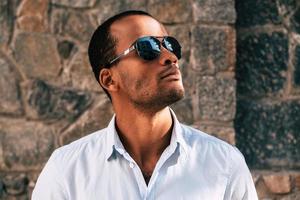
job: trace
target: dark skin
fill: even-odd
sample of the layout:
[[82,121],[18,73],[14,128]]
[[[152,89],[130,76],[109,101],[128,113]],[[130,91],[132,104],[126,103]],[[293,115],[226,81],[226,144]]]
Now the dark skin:
[[[112,102],[116,117],[116,125],[119,136],[126,150],[136,162],[142,171],[147,185],[149,181],[156,164],[162,153],[170,143],[173,121],[169,110],[167,106],[183,98],[184,92],[180,71],[178,69],[178,59],[174,54],[162,48],[160,57],[152,61],[146,61],[140,58],[135,51],[121,58],[119,62],[109,69],[105,69],[101,70],[99,78],[101,85],[108,90],[112,98]],[[125,50],[138,38],[144,36],[164,36],[168,35],[163,25],[154,19],[148,16],[138,15],[132,15],[124,18],[113,23],[111,27],[111,33],[117,40],[116,50],[117,54],[121,53]],[[168,77],[163,77],[169,72],[174,71]]]

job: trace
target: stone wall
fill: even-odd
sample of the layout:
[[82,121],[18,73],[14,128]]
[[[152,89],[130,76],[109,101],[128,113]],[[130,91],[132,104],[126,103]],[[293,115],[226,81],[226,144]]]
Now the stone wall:
[[[42,168],[54,149],[58,147],[106,126],[113,113],[110,103],[93,76],[87,57],[87,47],[90,36],[99,23],[114,14],[127,9],[140,9],[148,11],[164,23],[170,34],[178,38],[183,45],[182,73],[186,90],[186,98],[172,106],[182,122],[192,125],[229,142],[235,145],[235,128],[237,133],[237,144],[246,156],[248,162],[253,169],[253,176],[261,197],[275,193],[293,193],[288,195],[296,195],[300,185],[300,175],[296,169],[299,164],[299,152],[296,145],[299,140],[296,130],[299,125],[299,106],[297,102],[297,96],[300,83],[300,75],[296,75],[300,68],[300,47],[296,46],[299,15],[295,14],[295,7],[286,3],[286,9],[281,10],[286,17],[283,23],[275,12],[279,5],[268,7],[272,2],[261,5],[269,11],[262,10],[261,18],[247,10],[247,3],[254,6],[250,0],[237,2],[237,38],[235,25],[236,19],[235,2],[231,0],[143,0],[137,1],[123,0],[0,0],[0,184],[0,199],[29,199],[36,180]],[[271,147],[277,151],[270,151],[266,142],[267,135],[275,135]],[[275,24],[271,35],[265,33],[273,19]],[[276,164],[282,169],[289,169],[286,173],[272,171]],[[262,76],[258,68],[252,67],[258,65],[264,67]],[[247,149],[244,144],[247,139],[250,145]],[[262,53],[254,48],[264,48]],[[255,23],[266,22],[267,26]],[[249,74],[245,69],[255,71]],[[272,119],[266,118],[270,112]],[[238,56],[236,68],[236,49]],[[262,135],[256,134],[262,129]],[[282,194],[282,199],[289,198]],[[256,0],[258,5],[263,1]],[[285,126],[280,126],[282,120]],[[271,54],[266,51],[272,49]],[[266,152],[265,156],[260,154]],[[256,145],[257,140],[261,141]]]
[[237,146],[243,153],[249,165],[253,170],[256,183],[259,195],[262,199],[300,199],[300,124],[300,61],[300,1],[294,0],[236,0],[237,22],[236,21],[237,38],[237,62],[236,66],[237,92],[237,108],[235,121],[236,139]]

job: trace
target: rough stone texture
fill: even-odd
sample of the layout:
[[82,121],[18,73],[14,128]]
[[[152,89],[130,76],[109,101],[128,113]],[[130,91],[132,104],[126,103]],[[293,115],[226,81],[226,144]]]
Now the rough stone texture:
[[171,106],[171,107],[177,115],[176,116],[180,122],[191,125],[194,121],[193,116],[193,110],[192,103],[190,98],[187,97],[177,102]]
[[29,0],[23,0],[20,5],[18,9],[17,16],[18,16],[17,23],[19,29],[26,31],[42,32],[47,30],[47,24],[48,26],[47,19],[47,12],[49,0],[39,0],[35,1]]
[[290,21],[292,29],[297,33],[300,34],[300,7],[298,7],[298,8],[293,14]]
[[35,77],[47,80],[57,77],[60,71],[61,67],[60,60],[59,56],[57,52],[57,47],[55,39],[51,36],[46,34],[34,33],[22,33],[17,36],[15,43],[14,52],[16,61],[20,64],[20,68],[26,75],[26,76],[30,78]]
[[207,76],[198,77],[197,86],[196,85],[197,91],[198,102],[199,108],[199,114],[196,113],[195,115],[199,115],[199,119],[225,121],[229,121],[234,119],[235,111],[235,81],[231,78],[222,78]]
[[84,110],[88,108],[88,107],[92,101],[90,95],[84,92],[78,92],[74,90],[57,88],[44,82],[40,80],[31,80],[33,81],[28,81],[22,84],[23,89],[25,92],[24,96],[24,100],[27,104],[26,109],[26,113],[30,118],[35,119],[51,121],[55,121],[64,119],[70,122],[74,121]]
[[225,28],[206,26],[200,25],[202,26],[197,26],[193,28],[192,33],[192,52],[191,54],[193,66],[195,67],[195,70],[204,75],[213,75],[217,72],[227,70],[232,67],[235,62],[235,49],[234,42],[233,38],[235,37],[234,31],[229,27]]
[[286,79],[286,75],[288,59],[288,39],[285,34],[278,32],[274,32],[270,35],[266,33],[257,34],[253,34],[244,37],[238,38],[237,47],[237,63],[236,70],[237,88],[237,92],[242,95],[253,96],[261,96],[274,95],[271,93],[276,93],[283,89]]
[[179,0],[167,0],[163,1],[157,0],[150,0],[148,6],[148,11],[160,21],[160,22],[165,23],[171,24],[172,23],[181,23],[189,21],[191,18],[192,11],[192,7],[190,3],[185,1]]
[[[54,34],[67,37],[70,37],[81,42],[88,42],[92,34],[96,28],[96,27],[91,20],[91,16],[88,14],[84,12],[80,11],[67,11],[63,9],[55,9],[52,11],[51,20],[51,29]],[[86,47],[84,48],[87,48],[87,44]]]
[[299,156],[300,152],[300,136],[299,132],[300,128],[300,102],[296,101],[278,102],[280,103],[257,102],[246,100],[238,100],[237,109],[237,113],[235,121],[235,126],[237,142],[237,145],[244,155],[250,166],[254,168],[300,168],[300,160]]
[[77,52],[79,53],[75,54],[73,58],[67,67],[66,66],[63,72],[62,78],[65,85],[70,86],[77,89],[93,91],[102,92],[102,90],[100,86],[96,80],[91,67],[88,60],[87,52],[81,53],[83,52]]
[[275,194],[282,194],[289,193],[291,190],[290,176],[287,174],[273,174],[271,175],[267,175],[263,176],[263,179],[266,185],[271,192]]
[[300,46],[299,44],[296,48],[295,52],[296,58],[296,59],[294,67],[294,74],[293,72],[294,80],[294,85],[296,86],[300,86]]
[[146,0],[133,1],[131,0],[101,0],[97,6],[96,7],[95,11],[93,12],[93,16],[100,25],[105,20],[113,15],[126,10],[142,10],[146,11],[147,9],[147,4]]
[[15,174],[11,175],[11,174],[8,175],[3,178],[3,183],[5,187],[5,190],[6,194],[11,195],[19,195],[24,194],[27,189],[28,181],[29,183],[28,179],[25,174],[21,173],[23,174]]
[[207,124],[199,122],[198,124],[194,124],[193,127],[204,132],[214,136],[229,143],[233,145],[235,144],[235,132],[234,128],[230,127],[225,127],[220,125],[212,124]]
[[58,42],[57,46],[58,52],[62,59],[68,59],[77,49],[75,45],[72,41],[64,40],[59,42]]
[[195,0],[193,4],[193,16],[195,21],[215,22],[222,23],[234,23],[236,19],[236,14],[234,6],[234,0]]
[[75,0],[77,1],[71,0],[51,0],[51,3],[56,5],[65,6],[76,8],[85,8],[94,6],[97,0]]
[[61,135],[60,140],[61,145],[67,144],[88,134],[89,134],[106,127],[111,119],[113,112],[111,103],[108,98],[104,97],[105,94],[104,94],[97,98],[97,105],[94,106],[90,111],[86,113],[75,123],[71,126]]
[[257,25],[263,25],[271,23],[272,24],[280,24],[282,21],[279,15],[277,6],[276,5],[276,1],[272,0],[236,0],[236,9],[238,10],[237,15],[237,25],[241,27],[249,27]]
[[1,0],[0,3],[0,45],[7,44],[10,38],[10,36],[12,32],[14,19],[13,18],[15,6],[15,1],[9,0]]
[[18,82],[20,78],[15,69],[15,68],[8,58],[4,54],[0,52],[0,67],[1,71],[0,76],[0,113],[2,113],[18,115],[22,114],[23,111],[20,99],[20,91]]
[[3,135],[1,143],[3,148],[3,155],[5,164],[8,169],[16,170],[35,169],[41,167],[51,154],[55,147],[54,135],[55,131],[53,128],[43,125],[42,123],[26,121],[27,120],[10,120],[10,122],[8,125],[5,121],[1,121],[1,134]]

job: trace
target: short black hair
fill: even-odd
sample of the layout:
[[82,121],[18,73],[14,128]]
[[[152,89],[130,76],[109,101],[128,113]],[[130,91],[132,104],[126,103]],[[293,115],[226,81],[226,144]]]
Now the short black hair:
[[[110,66],[109,62],[116,56],[116,51],[115,53],[117,40],[110,32],[110,28],[112,24],[116,21],[121,19],[127,16],[134,15],[144,15],[149,16],[153,18],[150,14],[144,11],[138,10],[128,10],[115,15],[109,18],[105,21],[97,28],[93,34],[89,43],[88,52],[89,60],[95,76],[96,80],[100,83],[99,78],[100,71],[104,68],[109,68]],[[111,101],[111,97],[107,90],[101,86],[110,99]]]

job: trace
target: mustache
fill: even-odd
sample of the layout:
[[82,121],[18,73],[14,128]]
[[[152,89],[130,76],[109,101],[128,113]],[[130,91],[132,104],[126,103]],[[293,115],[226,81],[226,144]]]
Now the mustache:
[[180,73],[179,66],[175,64],[169,64],[171,65],[167,65],[166,69],[162,70],[159,74],[158,78],[161,79],[162,79],[170,75],[172,75]]

